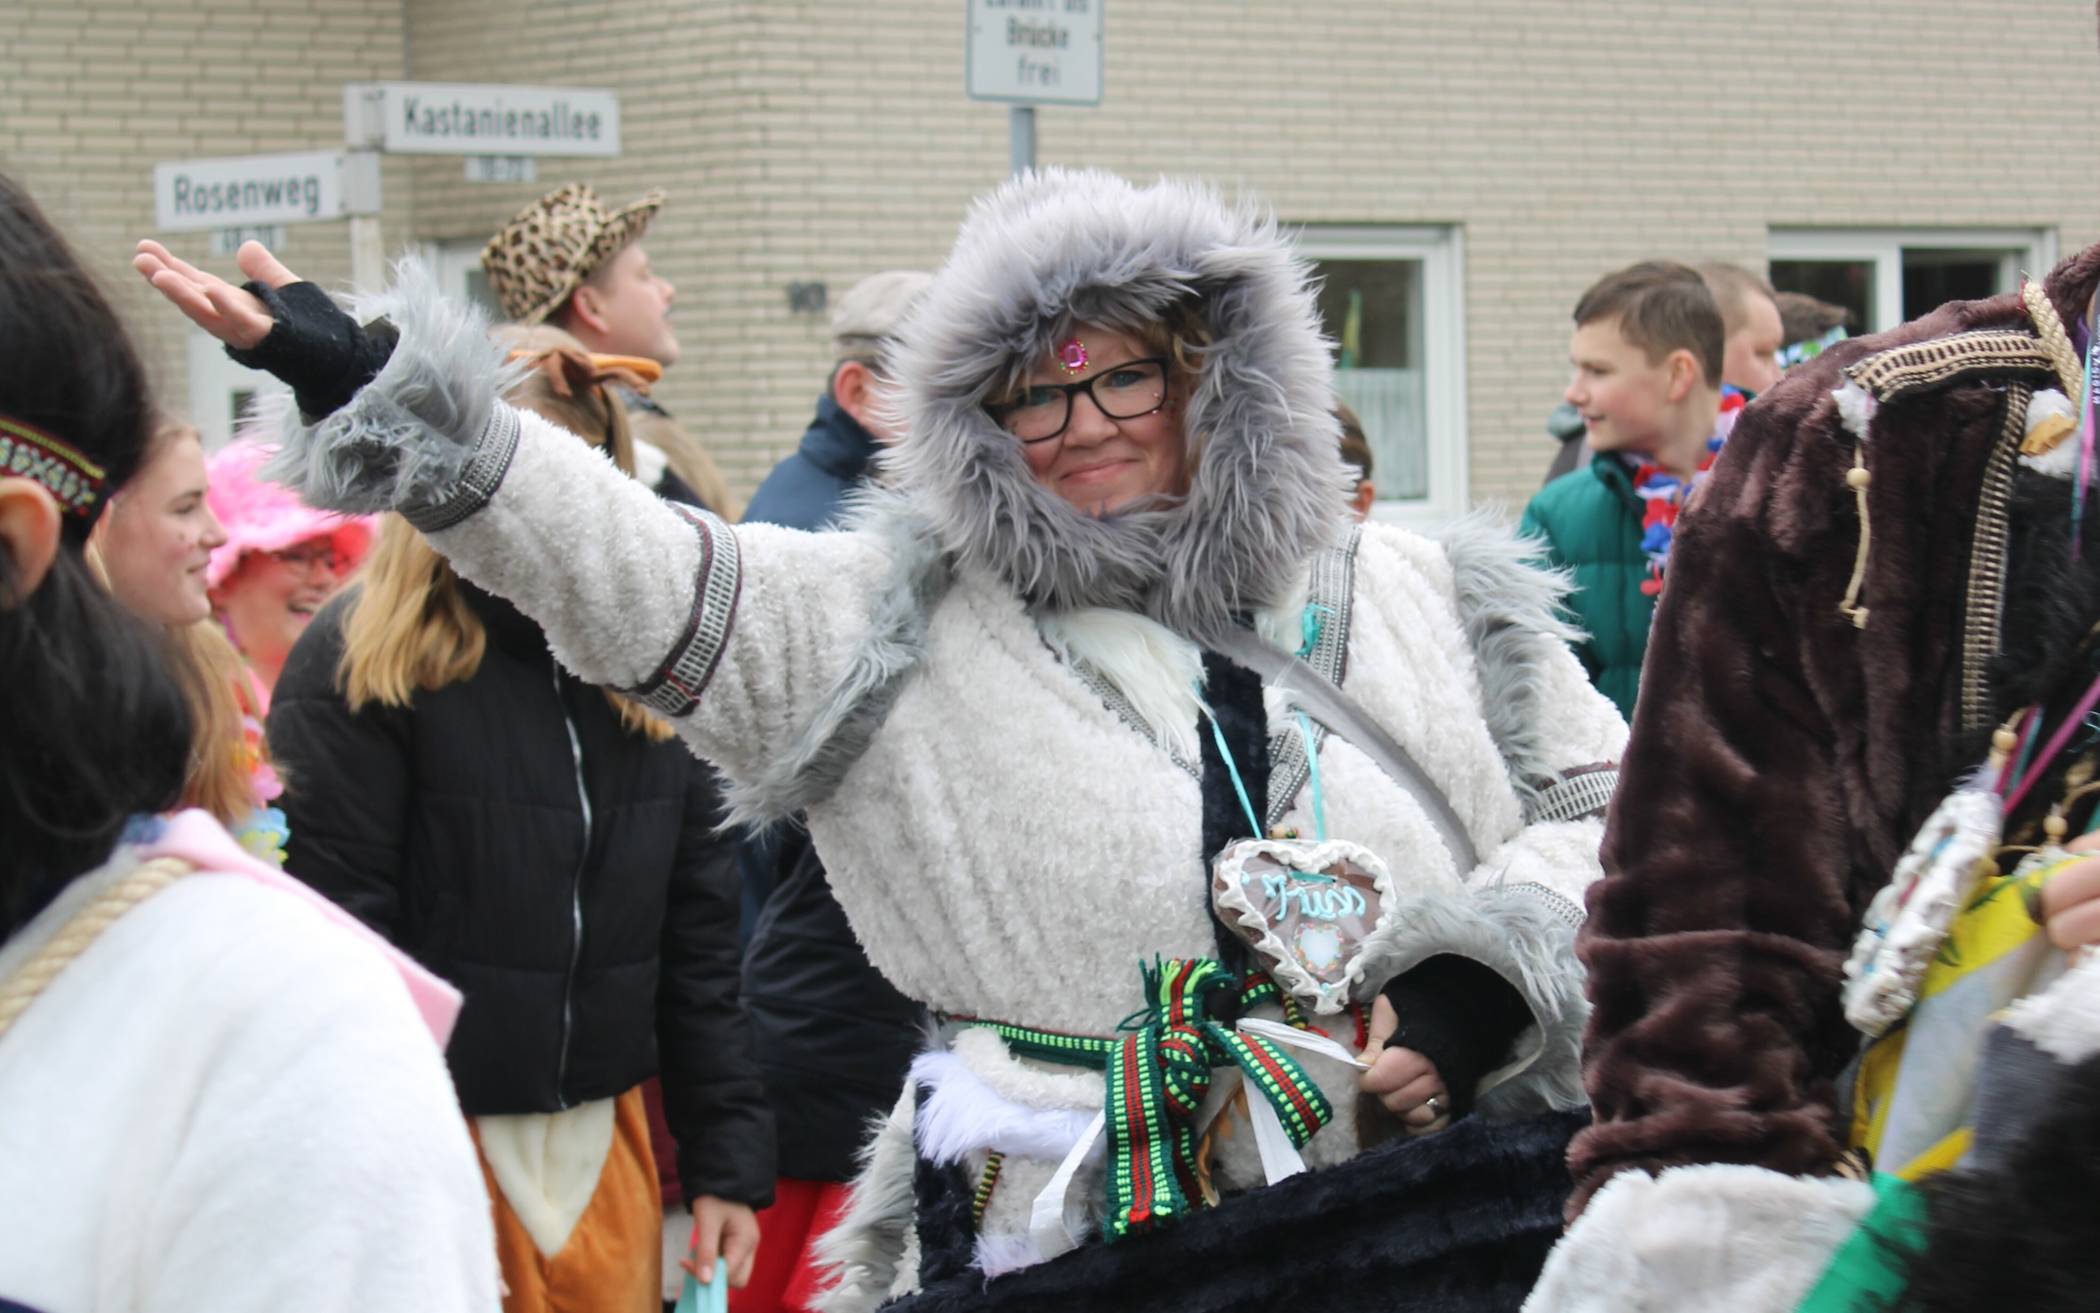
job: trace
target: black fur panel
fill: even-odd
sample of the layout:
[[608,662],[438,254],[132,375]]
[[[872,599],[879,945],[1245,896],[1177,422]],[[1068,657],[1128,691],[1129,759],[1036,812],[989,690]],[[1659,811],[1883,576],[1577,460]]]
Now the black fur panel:
[[[919,1282],[923,1288],[954,1279],[969,1271],[974,1260],[976,1225],[973,1215],[974,1183],[961,1163],[938,1165],[921,1155],[915,1157],[913,1186],[915,1219],[920,1249]],[[931,1092],[931,1087],[921,1087],[917,1105],[922,1116]]]
[[1061,1257],[990,1281],[972,1272],[885,1306],[889,1313],[1054,1313],[1110,1309],[1126,1313],[1514,1313],[1522,1304],[1560,1231],[1560,1214],[1570,1186],[1562,1160],[1566,1141],[1585,1118],[1577,1113],[1513,1122],[1471,1118],[1436,1136],[1392,1142],[1335,1167],[1303,1173],[1271,1187],[1231,1197],[1169,1229],[1113,1244],[1091,1243]]
[[[1270,769],[1268,733],[1260,675],[1207,651],[1203,656],[1206,701],[1215,717],[1256,817],[1266,815]],[[1251,827],[1228,766],[1208,725],[1198,733],[1201,752],[1202,842],[1206,867],[1229,842],[1262,836]],[[1243,941],[1220,919],[1206,892],[1220,962],[1237,972],[1245,969],[1249,952]]]
[[1959,1313],[1980,1309],[2017,1309],[2032,1313],[2063,1313],[2094,1308],[2100,1282],[2100,1106],[2100,1056],[2077,1065],[2060,1084],[2058,1096],[2002,1171],[1983,1173],[1957,1169],[1925,1185],[1928,1217],[1924,1247],[1908,1265],[1908,1288],[1893,1304],[1897,1313]]

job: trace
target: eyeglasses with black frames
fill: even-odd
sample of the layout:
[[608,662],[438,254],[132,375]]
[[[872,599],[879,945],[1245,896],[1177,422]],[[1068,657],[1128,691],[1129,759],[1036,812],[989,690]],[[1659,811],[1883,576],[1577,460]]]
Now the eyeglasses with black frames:
[[1026,446],[1059,438],[1069,426],[1075,396],[1084,392],[1103,415],[1116,420],[1136,419],[1154,413],[1166,403],[1168,360],[1162,356],[1131,361],[1107,368],[1085,380],[1066,384],[1030,384],[1018,400],[986,407],[992,418]]

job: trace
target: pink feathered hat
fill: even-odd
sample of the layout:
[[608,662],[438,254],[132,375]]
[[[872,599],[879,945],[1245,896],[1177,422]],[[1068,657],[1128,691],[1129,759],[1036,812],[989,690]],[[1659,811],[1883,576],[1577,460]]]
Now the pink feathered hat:
[[337,554],[351,567],[361,560],[373,541],[376,526],[369,517],[348,517],[308,507],[290,489],[260,477],[259,468],[271,453],[270,447],[243,439],[220,449],[208,462],[207,503],[227,534],[227,542],[212,553],[207,570],[207,586],[218,587],[249,551],[275,552],[316,537],[330,537]]

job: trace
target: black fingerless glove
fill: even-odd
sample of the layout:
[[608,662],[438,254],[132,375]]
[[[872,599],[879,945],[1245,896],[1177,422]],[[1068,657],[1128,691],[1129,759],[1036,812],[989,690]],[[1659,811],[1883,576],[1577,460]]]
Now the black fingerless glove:
[[1531,1020],[1529,1008],[1513,986],[1491,967],[1469,958],[1448,954],[1432,957],[1389,981],[1381,992],[1393,1005],[1399,1023],[1385,1047],[1412,1049],[1434,1064],[1448,1095],[1453,1121],[1468,1114],[1479,1079],[1501,1065],[1518,1035]]
[[399,332],[383,318],[361,326],[316,284],[304,280],[274,289],[252,280],[243,287],[262,301],[275,322],[264,339],[249,349],[226,348],[229,357],[243,366],[263,370],[290,385],[304,421],[312,425],[342,407],[381,371],[398,342]]

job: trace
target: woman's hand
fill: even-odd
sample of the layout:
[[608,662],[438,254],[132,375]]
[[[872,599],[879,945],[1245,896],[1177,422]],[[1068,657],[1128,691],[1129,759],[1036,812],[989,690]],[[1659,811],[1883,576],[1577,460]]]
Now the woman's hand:
[[760,1238],[760,1227],[750,1206],[705,1194],[691,1201],[694,1224],[688,1255],[680,1266],[703,1284],[713,1280],[717,1255],[727,1265],[729,1286],[742,1289],[748,1281]]
[[[159,243],[150,239],[139,241],[132,265],[143,277],[189,319],[227,345],[239,350],[254,348],[269,334],[275,320],[260,300],[245,290],[180,260]],[[274,289],[300,280],[257,241],[248,241],[239,248],[235,261],[245,275]]]
[[[2100,943],[2100,857],[2088,857],[2058,869],[2042,883],[2041,898],[2046,928],[2051,941],[2058,948],[2072,952]],[[2067,845],[2071,853],[2100,853],[2100,832],[2083,836]]]
[[1372,1065],[1360,1078],[1360,1088],[1400,1118],[1410,1134],[1423,1134],[1442,1129],[1450,1123],[1450,1097],[1434,1064],[1421,1054],[1405,1048],[1386,1049],[1385,1042],[1399,1025],[1391,1002],[1381,994],[1374,1002],[1367,1026],[1368,1043],[1360,1058]]

